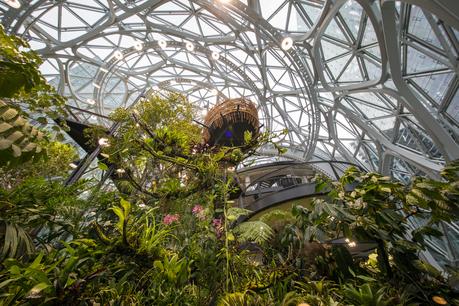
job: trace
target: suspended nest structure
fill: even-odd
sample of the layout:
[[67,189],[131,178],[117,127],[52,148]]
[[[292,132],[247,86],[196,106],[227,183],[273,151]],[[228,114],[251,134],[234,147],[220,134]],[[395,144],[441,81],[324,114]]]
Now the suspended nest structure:
[[234,99],[228,99],[209,110],[204,120],[204,124],[208,127],[204,131],[203,138],[205,142],[211,146],[240,146],[244,145],[244,135],[245,131],[249,131],[252,135],[252,137],[256,137],[259,132],[259,122],[258,113],[255,104],[249,100],[244,98],[238,98]]

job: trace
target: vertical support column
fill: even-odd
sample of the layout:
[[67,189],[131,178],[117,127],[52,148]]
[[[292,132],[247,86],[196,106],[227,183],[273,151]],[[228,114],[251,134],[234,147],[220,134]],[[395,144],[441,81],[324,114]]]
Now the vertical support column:
[[[67,179],[64,184],[68,186],[73,184],[81,178],[87,169],[90,165],[97,157],[101,152],[102,147],[99,144],[92,152],[88,152],[81,162],[78,165]],[[114,123],[111,127],[109,131],[108,136],[110,136],[114,135],[120,124],[118,123]]]

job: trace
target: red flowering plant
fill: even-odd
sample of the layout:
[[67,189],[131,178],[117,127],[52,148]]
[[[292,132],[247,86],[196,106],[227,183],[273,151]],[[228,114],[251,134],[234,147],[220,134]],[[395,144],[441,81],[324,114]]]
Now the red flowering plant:
[[204,221],[206,218],[206,212],[203,206],[196,204],[192,209],[192,214],[198,218],[199,220]]
[[163,219],[163,223],[166,225],[169,225],[180,220],[180,215],[178,214],[166,214]]

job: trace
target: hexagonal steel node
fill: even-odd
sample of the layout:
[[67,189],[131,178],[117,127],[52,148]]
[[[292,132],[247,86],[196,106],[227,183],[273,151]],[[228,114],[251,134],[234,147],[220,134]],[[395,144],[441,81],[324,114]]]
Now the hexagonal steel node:
[[244,98],[227,99],[209,110],[204,120],[204,124],[208,127],[204,130],[203,137],[204,141],[211,146],[240,146],[244,145],[244,135],[245,131],[249,131],[252,135],[252,139],[258,135],[260,126],[258,114],[255,104],[249,100]]

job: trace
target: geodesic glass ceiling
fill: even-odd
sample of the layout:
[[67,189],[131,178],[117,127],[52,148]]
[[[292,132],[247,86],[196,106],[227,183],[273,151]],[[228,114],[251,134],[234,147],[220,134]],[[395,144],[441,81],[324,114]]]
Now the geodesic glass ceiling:
[[[445,161],[459,158],[458,132],[459,116],[459,64],[459,2],[455,0],[430,1],[420,0],[393,1],[347,0],[176,0],[169,1],[149,0],[134,1],[106,0],[52,1],[48,0],[0,0],[0,18],[7,31],[24,37],[46,59],[41,69],[48,79],[68,100],[75,120],[110,125],[106,117],[114,108],[130,105],[146,88],[179,91],[198,105],[202,116],[208,108],[225,99],[243,96],[256,102],[264,129],[276,132],[287,128],[289,133],[282,143],[290,148],[285,157],[303,160],[343,160],[359,164],[369,170],[375,170],[406,181],[413,173],[435,177]],[[268,147],[262,150],[268,155],[274,152]]]

